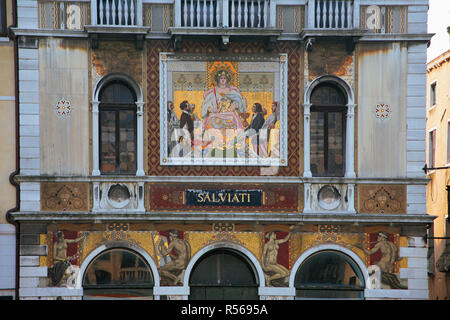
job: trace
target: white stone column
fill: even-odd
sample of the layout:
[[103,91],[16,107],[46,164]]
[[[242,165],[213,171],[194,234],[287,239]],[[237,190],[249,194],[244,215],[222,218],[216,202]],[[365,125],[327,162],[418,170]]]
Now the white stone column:
[[144,158],[143,155],[143,143],[144,139],[143,132],[143,106],[146,102],[136,102],[137,110],[137,135],[136,140],[137,138],[136,144],[137,142],[137,168],[136,175],[139,176],[144,176],[145,174],[143,167]]
[[145,197],[144,193],[145,191],[144,182],[139,182],[138,185],[138,206],[137,211],[144,212],[145,212],[145,208],[144,201]]
[[346,146],[345,173],[345,177],[352,178],[356,177],[354,167],[354,108],[357,106],[354,104],[348,104],[347,107],[346,135]]
[[315,27],[315,0],[308,0],[308,4],[307,15],[308,13],[307,22],[307,28],[310,29],[314,29]]
[[99,111],[98,107],[100,102],[98,101],[91,101],[92,105],[92,122],[93,126],[92,135],[92,139],[93,143],[92,148],[93,169],[92,174],[94,176],[100,176],[99,163]]
[[181,6],[181,0],[175,0],[174,3],[174,17],[175,27],[181,27],[181,19],[182,15]]
[[311,212],[311,184],[309,183],[305,183],[304,186],[304,206],[303,213],[306,213]]
[[94,212],[98,212],[100,208],[100,183],[98,182],[94,182],[93,185],[93,207],[92,211]]
[[92,1],[90,2],[91,10],[91,25],[97,25],[97,1]]
[[270,20],[270,26],[271,28],[275,28],[276,26],[276,9],[277,3],[276,5],[276,0],[271,0],[269,6],[269,11],[270,17],[269,22]]
[[310,170],[310,110],[311,104],[304,104],[304,158],[304,171],[303,176],[306,177],[312,177],[312,174]]
[[137,0],[136,3],[136,25],[138,26],[142,26],[143,24],[142,15],[143,17],[142,11],[143,13],[142,4],[142,0]]
[[356,213],[355,207],[354,204],[355,199],[354,194],[355,185],[353,184],[348,184],[347,187],[348,210],[348,212],[352,213]]
[[[222,0],[222,24],[223,28],[228,28],[229,26],[229,4],[228,0]],[[220,23],[218,22],[217,22],[218,24]]]

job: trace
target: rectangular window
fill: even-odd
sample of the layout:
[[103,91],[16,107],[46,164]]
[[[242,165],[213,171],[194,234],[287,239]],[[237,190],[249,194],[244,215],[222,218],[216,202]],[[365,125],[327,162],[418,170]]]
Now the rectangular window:
[[1,0],[0,3],[0,36],[7,36],[7,32],[6,17],[6,2],[5,0]]
[[104,108],[100,113],[100,169],[102,173],[121,173],[129,174],[136,172],[136,129],[135,110],[113,110]]
[[450,121],[448,121],[447,124],[447,164],[449,164],[450,162]]
[[436,129],[432,129],[434,130],[429,131],[429,135],[428,156],[428,167],[432,167],[434,168],[436,164],[436,139]]
[[427,243],[428,247],[427,254],[427,273],[431,275],[435,273],[435,268],[434,247],[434,241],[433,236],[434,238],[434,225],[433,225],[428,229],[427,230]]
[[444,234],[446,238],[446,247],[450,247],[450,220],[448,214],[445,218],[445,232]]
[[344,161],[345,157],[344,153],[345,133],[345,112],[343,108],[341,110],[333,109],[316,108],[312,107],[311,110],[310,152],[311,170],[313,176],[344,176]]
[[436,105],[436,82],[434,82],[430,84],[430,107],[432,107]]

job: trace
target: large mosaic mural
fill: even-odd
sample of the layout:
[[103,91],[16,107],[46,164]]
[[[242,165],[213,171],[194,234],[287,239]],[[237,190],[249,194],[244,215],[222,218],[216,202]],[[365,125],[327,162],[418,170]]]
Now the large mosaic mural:
[[287,166],[287,54],[256,56],[224,56],[211,61],[202,55],[177,55],[169,53],[160,53],[160,125],[161,131],[160,156],[162,165],[262,165]]
[[[161,94],[168,94],[166,90],[160,90],[163,84],[159,82],[164,70],[160,70],[160,52],[172,53],[173,49],[168,41],[154,41],[147,49],[147,102],[146,106],[147,112],[147,166],[145,170],[148,175],[168,175],[203,176],[219,175],[248,176],[270,175],[285,176],[298,176],[303,168],[300,161],[302,134],[301,127],[302,117],[300,117],[301,107],[299,103],[302,92],[300,84],[300,76],[298,71],[302,62],[302,51],[300,45],[292,42],[279,42],[271,57],[283,55],[287,55],[287,78],[288,82],[287,95],[287,102],[285,106],[287,110],[287,157],[286,165],[277,167],[250,165],[187,165],[186,161],[177,166],[163,164],[163,159],[169,160],[168,157],[163,157],[160,152],[165,152],[169,155],[168,144],[164,148],[158,144],[163,141],[162,134],[168,135],[169,130],[167,122],[162,122],[166,129],[160,128],[162,116],[169,120],[167,103],[172,100],[174,112],[179,112],[181,101],[173,102],[173,96],[168,95],[165,99],[165,105],[161,101]],[[228,58],[222,58],[225,54],[219,51],[215,43],[203,42],[188,42],[175,54],[189,56],[200,55],[204,57],[217,57],[212,60],[219,62],[235,62],[240,61],[245,58],[267,56],[263,43],[230,43],[229,55],[243,58],[239,60],[235,60]],[[240,76],[243,70],[239,65],[239,84],[234,85],[242,94],[245,76]],[[267,110],[267,114],[263,117],[267,120],[271,109],[270,101],[264,106]],[[192,102],[195,106],[194,112],[200,112],[201,102]],[[202,71],[205,86],[207,85],[206,78],[206,59],[205,66]],[[252,113],[252,104],[247,101],[247,112]],[[173,79],[164,84],[173,86]],[[270,169],[277,168],[273,171],[262,172],[266,168]],[[246,122],[251,123],[250,115]],[[196,76],[188,78],[184,76],[188,79],[194,80]],[[207,90],[202,90],[201,95]],[[278,122],[281,130],[282,125]],[[265,72],[261,68],[260,72]]]

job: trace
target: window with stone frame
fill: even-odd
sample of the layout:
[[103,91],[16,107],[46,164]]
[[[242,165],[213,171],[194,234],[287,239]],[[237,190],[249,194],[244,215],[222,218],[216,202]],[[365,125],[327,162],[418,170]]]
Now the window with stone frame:
[[99,152],[100,170],[102,174],[136,174],[137,147],[136,134],[137,121],[136,116],[136,97],[132,89],[126,84],[120,81],[114,81],[105,86],[100,93],[99,118]]
[[330,83],[324,83],[316,87],[311,95],[311,116],[310,139],[310,154],[311,172],[313,176],[344,176],[345,168],[345,146],[346,124],[346,117],[347,111],[345,94],[339,88]]
[[430,108],[436,105],[436,97],[437,82],[435,81],[430,84]]
[[447,123],[447,164],[450,164],[450,119]]
[[436,129],[433,129],[428,132],[429,137],[428,138],[428,162],[427,166],[430,168],[434,168],[436,165]]
[[7,36],[7,32],[6,15],[6,1],[2,1],[4,0],[0,1],[0,36]]

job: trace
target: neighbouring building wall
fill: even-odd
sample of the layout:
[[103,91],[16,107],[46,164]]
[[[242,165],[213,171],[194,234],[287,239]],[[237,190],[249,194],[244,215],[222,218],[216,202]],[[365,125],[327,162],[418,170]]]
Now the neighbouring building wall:
[[[16,169],[16,154],[15,150],[16,146],[15,135],[16,129],[15,120],[15,81],[14,58],[14,43],[6,36],[0,35],[0,77],[1,81],[0,92],[0,132],[1,136],[0,147],[0,251],[0,298],[14,296],[15,280],[15,227],[7,222],[6,215],[7,211],[16,206],[16,191],[9,181],[9,177]],[[11,1],[6,1],[6,18],[7,26],[12,25],[12,12]]]
[[[431,151],[429,147],[430,142],[428,137],[431,131],[436,131],[435,162],[434,167],[445,167],[449,165],[448,133],[449,131],[450,113],[450,51],[447,51],[427,64],[427,158],[427,167],[433,167],[429,160]],[[428,171],[428,177],[432,180],[428,183],[427,190],[427,213],[437,217],[434,221],[434,225],[429,235],[436,237],[449,237],[448,222],[448,201],[446,188],[449,184],[450,174],[450,170],[436,170]],[[429,244],[434,250],[429,253],[430,257],[429,279],[430,289],[430,299],[449,299],[450,280],[449,273],[442,270],[437,264],[438,260],[445,252],[449,240],[443,239],[429,239]],[[435,86],[436,99],[434,104],[432,103],[431,90],[431,85]]]

